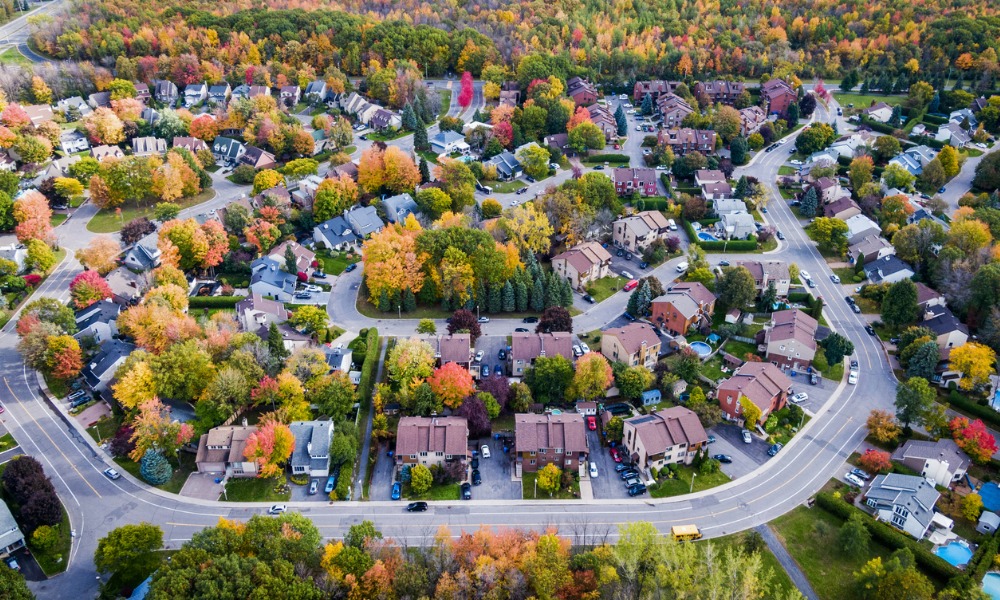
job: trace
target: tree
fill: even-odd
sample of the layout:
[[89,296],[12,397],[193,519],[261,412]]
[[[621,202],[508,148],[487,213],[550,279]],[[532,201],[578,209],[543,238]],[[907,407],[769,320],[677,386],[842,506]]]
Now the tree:
[[976,522],[983,510],[983,504],[982,497],[976,493],[970,493],[963,498],[962,503],[962,515],[968,520],[972,522]]
[[650,308],[653,297],[648,284],[644,282],[635,289],[630,296],[627,306],[627,312],[637,318],[641,318],[646,316]]
[[936,341],[930,340],[922,344],[916,345],[916,350],[910,355],[907,367],[907,377],[918,377],[929,380],[934,376],[937,365],[940,361],[940,351],[937,345]]
[[968,418],[959,416],[952,419],[948,424],[956,444],[978,464],[987,464],[998,450],[996,440],[980,419],[970,422]]
[[832,366],[842,362],[844,357],[853,354],[854,346],[852,342],[844,336],[838,333],[832,333],[821,342],[828,364]]
[[533,366],[524,372],[524,382],[530,388],[532,395],[537,402],[544,404],[554,403],[562,401],[573,377],[573,365],[569,360],[561,356],[545,356],[537,358]]
[[523,412],[527,411],[533,401],[532,393],[527,384],[520,382],[515,382],[510,385],[510,399],[508,405],[512,412]]
[[539,489],[544,492],[548,493],[550,497],[560,490],[561,486],[562,472],[560,468],[553,463],[549,463],[537,471],[536,482]]
[[571,396],[589,401],[603,396],[613,380],[613,375],[611,367],[606,358],[601,353],[590,352],[577,360],[575,373],[570,391]]
[[[280,229],[274,224],[263,219],[256,219],[253,223],[246,228],[243,232],[248,242],[256,248],[259,255],[263,255],[271,249],[277,242],[281,235]],[[181,267],[183,270],[183,262]]]
[[912,280],[905,279],[891,285],[883,300],[881,307],[881,314],[883,322],[890,327],[897,330],[916,321],[919,310],[917,302],[917,292],[916,287]]
[[469,370],[453,362],[447,362],[435,370],[428,380],[432,390],[448,408],[456,409],[461,405],[462,400],[474,392],[475,386]]
[[76,308],[80,309],[85,308],[98,301],[111,298],[113,294],[109,284],[105,280],[97,271],[83,271],[74,278],[70,285],[70,294]]
[[869,473],[876,474],[889,472],[892,468],[891,455],[885,451],[868,448],[858,460],[859,466]]
[[742,308],[753,301],[757,294],[754,280],[752,274],[744,267],[733,267],[725,269],[722,276],[717,283],[716,290],[721,303],[732,308]]
[[643,366],[637,365],[627,367],[618,371],[616,375],[615,382],[621,396],[630,399],[638,399],[653,383],[655,378],[651,372]]
[[459,309],[452,314],[451,319],[448,323],[447,328],[449,334],[460,333],[464,332],[470,334],[471,338],[471,342],[474,346],[476,340],[482,335],[480,325],[476,317],[471,311],[463,309]]
[[31,239],[41,240],[46,242],[53,238],[53,230],[51,224],[52,211],[45,196],[33,189],[23,194],[13,205],[12,213],[17,223],[15,230],[18,241],[25,243]]
[[76,339],[68,335],[55,335],[48,338],[45,356],[45,370],[53,377],[61,381],[67,381],[79,375],[83,365],[82,351]]
[[444,191],[452,200],[452,212],[460,213],[466,206],[475,206],[475,188],[476,178],[466,163],[452,159],[444,159],[434,170],[435,179],[440,182]]
[[977,189],[987,191],[991,191],[1000,189],[1000,154],[995,153],[991,153],[984,156],[980,163],[976,166],[975,173],[973,180],[973,186]]
[[436,335],[436,327],[435,323],[432,319],[426,318],[420,320],[418,324],[416,332],[420,334],[431,335]]
[[572,333],[573,327],[572,318],[567,310],[560,306],[550,306],[544,310],[535,331],[539,333],[564,332]]
[[846,223],[838,219],[823,217],[817,217],[811,226],[813,237],[818,243],[821,250],[841,254],[847,250],[847,239],[848,227]]
[[[938,190],[947,180],[945,172],[940,160],[936,157],[925,165],[921,173],[917,178],[919,185],[928,190]],[[984,159],[979,166],[983,165]]]
[[960,169],[959,158],[957,150],[952,145],[945,145],[939,152],[937,158],[940,162],[946,178],[950,179],[957,175]]
[[812,154],[827,147],[836,137],[836,134],[830,126],[824,123],[814,124],[803,130],[795,140],[795,145],[797,150],[800,154],[807,155]]
[[422,212],[432,219],[437,219],[443,214],[452,210],[453,204],[451,197],[440,188],[432,187],[417,192],[414,199]]
[[753,428],[759,423],[762,416],[762,411],[756,404],[744,395],[740,395],[739,400],[739,404],[743,414],[745,427],[749,428]]
[[578,125],[569,131],[568,140],[569,145],[577,152],[581,153],[585,153],[589,150],[604,148],[606,142],[604,134],[598,126],[590,122],[585,122]]
[[267,418],[248,436],[244,450],[244,456],[247,460],[258,463],[258,477],[265,478],[277,477],[282,471],[282,464],[291,457],[295,443],[295,439],[288,426],[273,418]]
[[329,318],[325,309],[318,306],[305,305],[294,311],[289,323],[298,328],[304,329],[307,333],[314,334],[326,327],[329,322]]
[[219,129],[216,120],[210,115],[202,115],[192,120],[190,127],[190,136],[200,139],[210,144],[218,135]]
[[749,145],[747,139],[739,135],[738,137],[734,138],[730,144],[731,160],[733,165],[739,166],[748,163],[748,153]]
[[875,141],[872,149],[874,158],[880,163],[884,163],[900,153],[902,149],[899,140],[892,136],[880,136]]
[[864,185],[871,182],[874,171],[874,165],[872,157],[863,155],[855,158],[851,161],[849,168],[849,177],[853,191],[856,197],[860,197],[860,191]]
[[119,373],[117,382],[112,387],[115,399],[128,411],[132,411],[143,403],[152,399],[156,394],[154,377],[147,361],[138,361],[123,375]]
[[152,485],[157,486],[162,485],[169,481],[173,474],[173,469],[170,464],[161,452],[151,448],[146,450],[140,463],[140,473],[143,479]]
[[177,449],[192,438],[194,431],[190,424],[182,424],[172,419],[168,411],[156,397],[140,405],[138,414],[133,420],[133,434],[131,439],[135,444],[135,448],[129,456],[134,460],[140,460],[147,450],[151,448],[159,450],[167,454],[176,455]]
[[522,252],[545,253],[549,250],[554,231],[546,214],[536,207],[535,203],[525,203],[507,210],[499,220],[498,226],[506,235]]
[[810,186],[802,197],[801,203],[799,209],[801,216],[808,218],[814,218],[817,214],[819,204],[818,197],[815,187]]
[[916,181],[916,177],[899,164],[893,163],[888,165],[883,172],[882,179],[885,184],[888,188],[896,188],[902,190],[910,190]]
[[252,193],[255,195],[274,187],[285,184],[285,177],[279,172],[272,169],[263,169],[254,176]]
[[742,124],[742,120],[739,111],[732,107],[723,105],[718,107],[712,118],[712,127],[722,139],[724,143],[728,143],[739,135]]
[[962,251],[967,257],[982,248],[988,247],[993,239],[988,225],[982,221],[967,218],[955,221],[947,235],[947,243]]
[[433,483],[433,477],[429,469],[425,466],[421,464],[415,464],[410,469],[410,474],[411,478],[410,485],[411,492],[415,495],[419,496],[427,493],[430,489]]
[[101,275],[105,275],[117,266],[117,259],[121,251],[120,244],[109,236],[96,236],[86,246],[75,253],[77,259],[85,268],[95,270]]
[[433,348],[425,341],[415,338],[399,341],[388,354],[385,365],[391,381],[401,388],[407,388],[414,379],[425,379],[431,376],[434,370],[435,354]]
[[523,166],[525,173],[532,177],[540,179],[546,176],[549,170],[549,162],[550,156],[548,151],[537,144],[529,144],[519,150],[516,158]]
[[112,530],[104,537],[98,540],[98,544],[94,554],[94,564],[98,571],[103,573],[142,574],[152,571],[160,561],[160,557],[155,553],[163,547],[163,533],[160,527],[146,522],[136,524],[127,524]]
[[[120,232],[122,243],[129,246],[134,244],[147,235],[155,231],[157,227],[147,217],[139,217],[125,223]],[[233,209],[232,205],[227,211],[227,215]]]
[[849,557],[856,558],[868,555],[868,548],[871,535],[864,521],[865,516],[855,513],[842,525],[838,535],[838,544],[842,552]]
[[122,143],[125,139],[124,124],[116,114],[109,108],[102,107],[97,109],[83,120],[83,125],[92,144],[101,144],[112,145]]
[[897,419],[903,423],[904,428],[909,428],[911,423],[921,424],[923,416],[933,403],[937,394],[925,379],[915,377],[900,383],[897,387],[895,403]]
[[335,420],[342,418],[349,412],[355,400],[355,391],[348,374],[341,371],[337,371],[323,377],[311,386],[311,401],[316,404],[321,413]]
[[25,260],[25,265],[29,268],[37,272],[45,273],[52,269],[56,263],[56,258],[49,245],[39,239],[31,239],[26,242],[27,250],[27,254]]
[[976,342],[969,342],[951,350],[950,359],[951,368],[960,372],[963,376],[959,381],[959,389],[970,390],[977,386],[982,385],[988,382],[989,376],[993,374],[997,355],[990,347]]

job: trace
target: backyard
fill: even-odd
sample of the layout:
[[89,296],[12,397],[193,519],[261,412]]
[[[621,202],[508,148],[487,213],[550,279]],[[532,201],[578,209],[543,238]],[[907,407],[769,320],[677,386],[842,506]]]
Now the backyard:
[[402,494],[406,498],[410,500],[438,501],[445,500],[458,500],[460,491],[460,483],[451,483],[453,484],[433,485],[425,494],[414,494],[411,490],[409,484],[404,484]]
[[527,186],[522,180],[513,180],[513,181],[503,182],[495,182],[490,185],[494,193],[501,194],[511,193]]
[[[899,95],[893,96],[891,95],[833,92],[834,98],[843,106],[845,113],[852,110],[858,112],[865,108],[871,106],[873,102],[884,102],[891,106],[900,105],[906,96]],[[848,108],[848,104],[854,104],[853,110]]]
[[617,293],[625,282],[624,278],[618,277],[606,277],[590,282],[586,287],[587,293],[593,297],[596,302],[601,302]]
[[[145,217],[152,219],[157,202],[148,202],[141,205],[133,203],[112,209],[101,209],[87,224],[87,230],[96,233],[112,233],[120,231],[123,225],[136,218]],[[209,201],[215,197],[216,191],[210,188],[190,197],[178,198],[175,202],[182,210]]]
[[[677,476],[672,479],[662,479],[656,484],[649,488],[650,495],[655,498],[660,498],[687,494],[713,488],[729,482],[730,478],[720,470],[710,474],[705,474],[698,472],[691,466],[683,465],[679,467]],[[694,478],[694,483],[692,491],[692,478]]]

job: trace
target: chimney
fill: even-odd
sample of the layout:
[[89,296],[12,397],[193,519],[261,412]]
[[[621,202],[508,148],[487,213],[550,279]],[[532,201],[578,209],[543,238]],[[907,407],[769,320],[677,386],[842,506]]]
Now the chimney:
[[307,443],[307,452],[310,456],[312,453],[312,443],[311,441]]

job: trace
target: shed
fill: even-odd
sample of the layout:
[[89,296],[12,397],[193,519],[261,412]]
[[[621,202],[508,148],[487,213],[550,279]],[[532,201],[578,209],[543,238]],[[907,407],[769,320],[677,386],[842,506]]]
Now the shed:
[[991,511],[984,511],[980,517],[976,529],[979,533],[992,535],[1000,526],[1000,516]]
[[644,406],[648,406],[653,405],[660,403],[661,399],[661,392],[655,389],[643,392],[642,397],[642,402]]

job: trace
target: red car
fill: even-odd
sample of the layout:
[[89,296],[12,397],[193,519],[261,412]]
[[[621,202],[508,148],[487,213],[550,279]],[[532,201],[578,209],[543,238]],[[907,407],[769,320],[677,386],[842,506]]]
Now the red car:
[[619,144],[615,144],[614,147],[615,150],[619,150],[620,148]]
[[614,461],[614,462],[618,463],[622,462],[622,458],[619,453],[617,448],[611,448],[610,451],[612,457]]
[[597,429],[596,417],[592,416],[588,416],[586,419],[589,430],[594,431]]

